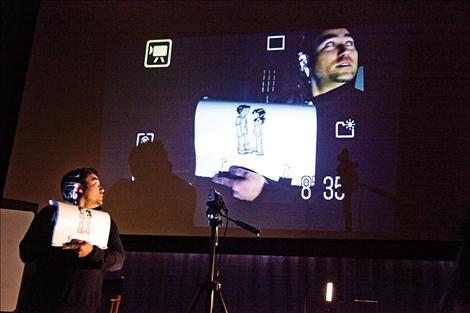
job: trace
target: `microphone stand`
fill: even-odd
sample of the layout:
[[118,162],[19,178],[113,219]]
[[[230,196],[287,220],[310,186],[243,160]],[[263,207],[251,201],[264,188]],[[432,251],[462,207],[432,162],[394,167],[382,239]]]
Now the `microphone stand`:
[[[209,224],[211,228],[211,235],[209,253],[209,272],[207,280],[202,284],[198,288],[187,312],[188,313],[192,313],[199,299],[203,292],[207,292],[209,299],[209,313],[215,313],[215,301],[218,301],[220,309],[223,313],[228,313],[228,310],[222,295],[221,289],[222,285],[217,279],[218,270],[216,267],[216,251],[218,244],[218,228],[222,223],[222,216],[233,222],[244,229],[253,233],[257,236],[259,236],[260,230],[246,223],[227,217],[228,211],[219,193],[214,188],[209,195],[208,208],[206,212],[209,220]],[[226,214],[222,214],[221,210],[224,210]]]

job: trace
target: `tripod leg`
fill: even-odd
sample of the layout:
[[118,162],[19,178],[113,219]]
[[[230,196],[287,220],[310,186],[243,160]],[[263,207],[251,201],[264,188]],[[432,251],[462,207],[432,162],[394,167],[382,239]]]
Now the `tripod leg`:
[[216,299],[219,302],[220,308],[221,309],[223,313],[228,313],[228,310],[224,300],[222,294],[220,290],[216,290],[218,291],[215,291]]
[[191,313],[194,309],[201,295],[207,288],[207,283],[202,283],[198,288],[194,296],[190,306],[186,312],[189,313]]

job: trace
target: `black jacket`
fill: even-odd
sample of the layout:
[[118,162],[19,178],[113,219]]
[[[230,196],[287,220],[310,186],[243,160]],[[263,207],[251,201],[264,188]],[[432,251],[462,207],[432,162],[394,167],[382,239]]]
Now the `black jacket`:
[[108,242],[108,248],[104,250],[94,246],[92,252],[84,258],[78,258],[75,252],[57,247],[51,247],[52,234],[54,226],[53,218],[56,208],[49,205],[39,212],[35,217],[20,245],[20,256],[23,262],[35,262],[36,268],[33,278],[33,297],[34,307],[38,308],[39,312],[84,312],[95,313],[100,304],[103,277],[105,271],[116,271],[122,268],[125,258],[125,253],[119,236],[119,232],[115,223],[111,218],[111,224]]

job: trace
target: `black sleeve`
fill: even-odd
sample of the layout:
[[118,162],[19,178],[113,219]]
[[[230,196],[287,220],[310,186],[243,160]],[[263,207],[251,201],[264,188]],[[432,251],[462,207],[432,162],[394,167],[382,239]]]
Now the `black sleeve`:
[[26,263],[29,262],[33,262],[41,258],[46,256],[46,254],[50,253],[50,247],[54,225],[53,218],[56,210],[51,205],[41,210],[34,218],[25,236],[21,242],[19,247],[21,260]]
[[92,252],[85,258],[91,262],[100,264],[102,269],[106,271],[116,271],[120,270],[123,266],[125,259],[125,252],[120,239],[118,229],[116,223],[111,218],[111,224],[109,237],[108,242],[108,249],[102,249],[94,245]]

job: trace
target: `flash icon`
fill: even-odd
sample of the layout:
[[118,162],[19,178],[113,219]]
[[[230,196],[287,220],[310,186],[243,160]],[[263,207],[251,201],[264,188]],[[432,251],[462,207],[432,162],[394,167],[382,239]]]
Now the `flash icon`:
[[355,129],[356,125],[354,120],[350,119],[349,119],[345,121],[337,121],[335,125],[335,132],[336,138],[354,138],[355,136]]

